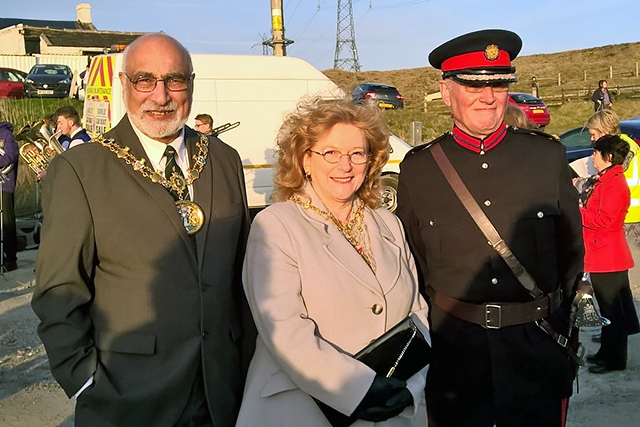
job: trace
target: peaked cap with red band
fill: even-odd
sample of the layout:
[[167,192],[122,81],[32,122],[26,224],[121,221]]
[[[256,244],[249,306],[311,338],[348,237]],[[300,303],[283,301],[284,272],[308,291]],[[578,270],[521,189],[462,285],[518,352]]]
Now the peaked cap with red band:
[[439,69],[443,72],[443,78],[452,78],[462,84],[480,84],[499,81],[506,82],[516,82],[515,68],[511,66],[511,61],[516,58],[522,47],[522,39],[512,31],[497,29],[488,29],[474,32],[459,36],[441,45],[432,51],[429,56],[429,62],[434,68]]

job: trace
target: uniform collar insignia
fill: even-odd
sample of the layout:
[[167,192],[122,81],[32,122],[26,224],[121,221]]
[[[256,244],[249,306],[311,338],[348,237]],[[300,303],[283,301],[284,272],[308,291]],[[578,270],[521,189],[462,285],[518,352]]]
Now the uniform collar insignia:
[[494,132],[483,139],[480,139],[469,135],[457,127],[453,127],[452,134],[454,139],[459,145],[471,151],[478,153],[483,153],[488,151],[497,146],[499,142],[501,142],[507,134],[507,127],[505,123],[501,123],[503,124]]

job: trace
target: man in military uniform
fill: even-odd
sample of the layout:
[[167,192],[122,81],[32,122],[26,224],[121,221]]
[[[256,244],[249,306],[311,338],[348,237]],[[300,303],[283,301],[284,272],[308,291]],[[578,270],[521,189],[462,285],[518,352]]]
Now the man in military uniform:
[[[427,409],[430,427],[563,426],[576,368],[565,347],[572,290],[582,269],[583,247],[577,193],[573,187],[563,145],[542,132],[507,127],[504,121],[509,84],[517,80],[511,62],[521,50],[522,41],[517,34],[503,30],[483,30],[458,37],[436,48],[429,56],[430,63],[443,72],[440,89],[444,103],[452,109],[454,128],[435,140],[408,153],[401,165],[398,214],[405,226],[421,275],[422,289],[431,306],[430,316],[434,358],[430,366],[426,387]],[[540,295],[532,296],[485,237],[457,196],[434,160],[433,147],[439,145],[484,213],[535,282]]]

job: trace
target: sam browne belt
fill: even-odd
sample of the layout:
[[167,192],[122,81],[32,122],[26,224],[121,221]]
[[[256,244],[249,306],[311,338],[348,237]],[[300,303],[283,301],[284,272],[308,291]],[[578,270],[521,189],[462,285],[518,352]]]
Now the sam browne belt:
[[481,304],[476,304],[462,301],[437,292],[431,299],[439,308],[458,318],[481,326],[488,329],[495,329],[538,321],[549,315],[559,308],[562,300],[562,294],[559,287],[556,291],[536,300],[524,303],[500,303],[492,302]]
[[[544,317],[552,313],[559,304],[553,300],[561,301],[561,294],[555,297],[551,295],[561,292],[561,286],[552,294],[546,295],[537,285],[535,281],[511,251],[471,194],[439,144],[433,144],[430,148],[436,162],[449,184],[489,243],[503,259],[523,287],[535,300],[528,303],[518,304],[498,304],[488,303],[474,307],[473,304],[465,306],[463,302],[452,299],[448,301],[451,313],[463,319],[465,315],[474,323],[481,324],[488,328],[498,328],[535,321],[536,325],[567,351],[567,353],[577,366],[583,365],[584,348],[576,339],[572,345],[566,336],[558,333]],[[439,296],[442,303],[444,296]]]

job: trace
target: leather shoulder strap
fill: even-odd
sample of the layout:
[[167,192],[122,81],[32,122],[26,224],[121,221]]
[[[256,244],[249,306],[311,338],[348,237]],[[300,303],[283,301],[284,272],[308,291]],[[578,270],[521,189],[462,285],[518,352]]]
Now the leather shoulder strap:
[[536,299],[544,296],[544,293],[539,289],[534,280],[521,263],[517,259],[473,197],[439,144],[433,144],[430,149],[436,162],[450,185],[479,228],[488,240],[489,243],[504,260],[522,285]]

